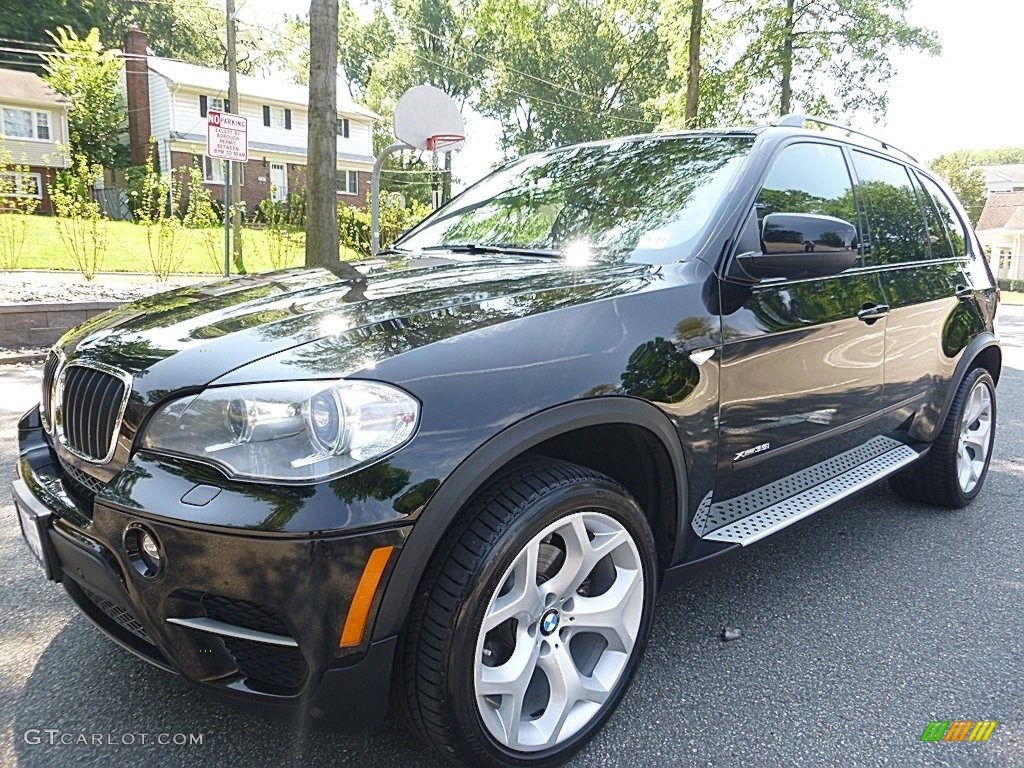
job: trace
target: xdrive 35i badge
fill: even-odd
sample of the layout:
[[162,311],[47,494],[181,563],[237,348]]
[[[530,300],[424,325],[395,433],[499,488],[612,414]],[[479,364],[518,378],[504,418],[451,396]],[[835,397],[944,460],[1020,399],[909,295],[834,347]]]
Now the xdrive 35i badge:
[[766,442],[752,448],[739,452],[734,457],[734,462],[737,462],[746,458],[768,451],[772,445],[768,442]]

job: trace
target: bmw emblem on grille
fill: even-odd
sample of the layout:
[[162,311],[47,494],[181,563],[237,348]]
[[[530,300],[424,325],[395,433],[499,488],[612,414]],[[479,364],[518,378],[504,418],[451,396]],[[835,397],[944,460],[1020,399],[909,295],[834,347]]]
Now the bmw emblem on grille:
[[549,635],[557,629],[560,619],[560,615],[558,611],[554,609],[550,609],[541,617],[541,630],[544,635]]

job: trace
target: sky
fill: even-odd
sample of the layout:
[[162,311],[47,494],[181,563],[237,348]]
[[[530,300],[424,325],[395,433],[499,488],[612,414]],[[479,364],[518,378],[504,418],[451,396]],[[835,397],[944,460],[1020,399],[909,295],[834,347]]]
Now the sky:
[[[901,52],[891,56],[896,73],[889,85],[889,109],[884,121],[875,126],[870,119],[852,120],[850,124],[885,139],[923,161],[956,149],[1024,145],[1024,19],[1024,4],[1018,0],[912,0],[908,21],[937,31],[943,50],[938,56]],[[465,118],[468,142],[455,158],[456,174],[467,184],[482,176],[503,156],[498,145],[500,130],[498,122],[467,111]],[[308,0],[237,0],[240,17],[266,20],[287,13],[301,13],[308,9]]]

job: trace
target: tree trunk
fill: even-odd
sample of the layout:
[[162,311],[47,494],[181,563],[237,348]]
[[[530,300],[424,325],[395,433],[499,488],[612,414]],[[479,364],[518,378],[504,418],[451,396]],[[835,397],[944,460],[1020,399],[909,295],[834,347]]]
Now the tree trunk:
[[791,83],[793,63],[793,49],[795,22],[795,0],[787,0],[783,32],[784,36],[781,65],[781,84],[780,115],[791,113],[792,89]]
[[687,88],[685,108],[685,128],[697,128],[697,118],[699,103],[700,60],[701,39],[703,8],[703,0],[693,0],[691,7],[690,34],[688,56]]
[[338,17],[339,7],[338,0],[312,0],[310,7],[310,52],[308,130],[308,156],[306,192],[307,204],[307,223],[305,263],[308,267],[331,267],[339,262],[339,243],[337,213],[337,140],[336,136],[337,104]]

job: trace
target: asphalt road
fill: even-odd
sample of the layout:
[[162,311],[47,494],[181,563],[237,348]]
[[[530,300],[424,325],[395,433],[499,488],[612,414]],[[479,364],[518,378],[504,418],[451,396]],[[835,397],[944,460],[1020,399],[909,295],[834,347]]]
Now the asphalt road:
[[[752,548],[733,561],[662,598],[648,653],[626,700],[605,729],[575,761],[574,766],[700,765],[731,766],[1024,766],[1024,423],[1024,308],[1003,307],[1000,317],[1006,358],[998,393],[1000,408],[994,461],[983,493],[968,510],[950,512],[902,503],[882,484]],[[109,642],[77,612],[58,586],[47,584],[21,540],[12,504],[0,503],[0,765],[110,766],[142,763],[165,766],[373,765],[377,768],[435,765],[428,752],[394,722],[360,738],[328,733],[297,734],[200,697],[173,676],[153,669]],[[12,476],[16,415],[34,399],[39,376],[26,366],[0,369],[0,477]],[[930,720],[995,719],[1000,723],[987,743],[921,743],[918,738]],[[202,744],[156,745],[157,734],[198,734]],[[742,638],[727,644],[718,639],[722,627],[741,628]],[[49,744],[47,729],[70,735],[76,744]]]

